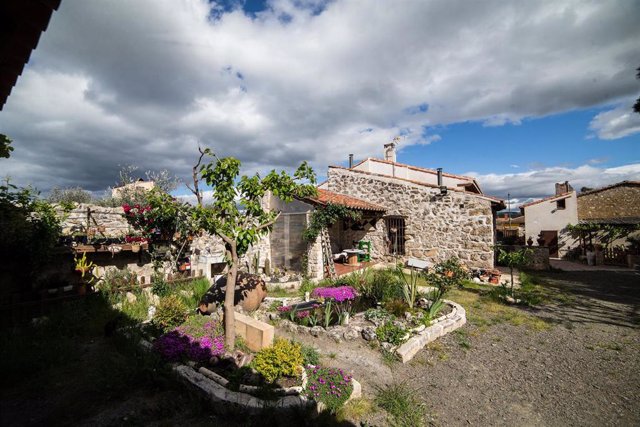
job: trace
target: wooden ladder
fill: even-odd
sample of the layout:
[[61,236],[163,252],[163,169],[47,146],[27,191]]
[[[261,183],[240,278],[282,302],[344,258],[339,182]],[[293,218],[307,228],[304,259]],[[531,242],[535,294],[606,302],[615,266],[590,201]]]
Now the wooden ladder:
[[335,279],[338,277],[336,272],[332,254],[329,234],[327,228],[322,228],[321,235],[321,243],[323,258],[323,266],[330,279]]

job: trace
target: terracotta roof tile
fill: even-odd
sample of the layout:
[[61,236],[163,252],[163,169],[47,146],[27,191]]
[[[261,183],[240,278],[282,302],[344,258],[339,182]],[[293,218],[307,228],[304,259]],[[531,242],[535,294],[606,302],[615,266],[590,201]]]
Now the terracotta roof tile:
[[524,208],[537,204],[547,201],[551,201],[555,199],[561,199],[569,197],[573,192],[573,191],[569,192],[568,192],[551,196],[538,200],[524,204],[520,206],[521,209]]
[[387,208],[357,198],[336,193],[322,189],[318,189],[318,198],[309,198],[310,201],[324,205],[331,203],[345,206],[353,209],[384,212]]

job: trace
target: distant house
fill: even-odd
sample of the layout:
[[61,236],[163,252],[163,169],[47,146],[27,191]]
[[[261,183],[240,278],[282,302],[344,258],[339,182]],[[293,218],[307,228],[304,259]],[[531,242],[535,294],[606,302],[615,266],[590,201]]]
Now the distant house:
[[506,214],[499,216],[496,221],[497,242],[510,242],[524,244],[526,239],[525,234],[525,220],[524,215],[514,216],[507,213]]
[[139,179],[135,181],[112,189],[112,197],[117,198],[129,192],[134,193],[140,191],[148,191],[152,190],[155,186],[154,181],[146,181],[140,177]]
[[[571,249],[579,245],[580,241],[571,236],[567,230],[567,225],[586,224],[607,224],[634,227],[640,224],[640,181],[623,181],[612,185],[584,192],[577,194],[567,182],[556,184],[556,195],[523,205],[521,209],[525,217],[525,233],[535,241],[540,238],[540,243],[550,248],[550,256],[563,256]],[[613,243],[618,244],[625,244],[623,240]]]
[[549,246],[549,257],[563,257],[575,241],[566,230],[567,224],[578,224],[577,193],[567,182],[555,184],[555,195],[522,205],[521,210],[524,216],[526,240],[530,238],[541,246]]
[[[327,181],[319,185],[320,195],[318,199],[280,206],[284,212],[281,223],[303,203],[308,206],[325,203],[341,204],[363,212],[362,220],[356,222],[343,222],[332,226],[329,231],[333,253],[353,248],[360,241],[370,242],[370,253],[373,261],[392,261],[416,258],[439,262],[455,256],[469,267],[493,268],[494,264],[495,224],[496,212],[506,207],[502,200],[484,194],[475,178],[446,173],[436,170],[416,167],[396,162],[395,144],[386,144],[385,149],[385,159],[368,158],[348,168],[330,165],[327,175]],[[274,238],[278,239],[281,235],[276,223]],[[275,248],[272,240],[272,254]]]

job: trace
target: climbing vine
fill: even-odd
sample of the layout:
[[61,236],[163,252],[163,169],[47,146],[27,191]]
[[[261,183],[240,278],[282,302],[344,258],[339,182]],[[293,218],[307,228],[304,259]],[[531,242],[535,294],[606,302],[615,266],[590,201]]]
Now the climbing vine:
[[329,203],[327,205],[318,208],[312,213],[309,225],[303,232],[302,236],[304,241],[308,243],[315,241],[322,229],[330,226],[338,220],[347,219],[355,221],[362,219],[360,213],[342,205],[338,205]]

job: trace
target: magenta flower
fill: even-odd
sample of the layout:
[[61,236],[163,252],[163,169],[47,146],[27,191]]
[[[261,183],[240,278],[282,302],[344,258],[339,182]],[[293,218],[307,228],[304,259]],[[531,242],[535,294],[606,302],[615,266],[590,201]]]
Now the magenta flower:
[[357,294],[354,288],[349,286],[342,286],[338,287],[320,287],[313,290],[312,296],[317,297],[336,300],[334,301],[341,302],[355,299]]

